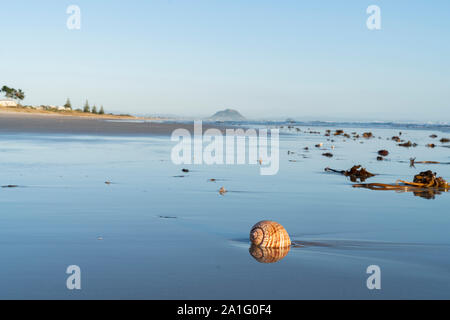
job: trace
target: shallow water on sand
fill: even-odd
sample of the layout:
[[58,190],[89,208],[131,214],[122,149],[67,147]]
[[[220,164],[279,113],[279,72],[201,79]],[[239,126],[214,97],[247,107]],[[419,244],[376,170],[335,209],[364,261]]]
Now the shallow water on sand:
[[[449,216],[450,192],[427,199],[409,193],[355,189],[346,177],[324,172],[325,167],[343,170],[359,163],[378,175],[366,182],[394,183],[398,179],[411,180],[416,173],[430,169],[450,181],[450,165],[440,164],[409,166],[409,159],[450,162],[450,149],[428,137],[433,131],[403,131],[402,138],[420,144],[415,148],[403,148],[386,139],[398,134],[398,130],[386,129],[371,130],[377,138],[353,140],[336,137],[334,142],[327,141],[322,128],[312,128],[321,135],[286,130],[280,138],[280,170],[276,176],[260,176],[258,166],[176,166],[170,161],[171,137],[133,137],[0,134],[0,185],[19,185],[19,188],[0,188],[0,298],[47,298],[212,299],[417,298],[450,298],[450,253]],[[275,220],[285,226],[295,244],[281,261],[270,264],[258,263],[249,252],[248,234],[253,224],[264,219]],[[77,264],[82,270],[82,291],[69,291],[66,287],[66,267]],[[378,265],[381,269],[381,290],[368,290],[366,285],[368,265]],[[388,149],[391,153],[385,161],[375,161],[379,149]],[[223,185],[229,192],[222,196],[217,192]],[[335,156],[330,159],[321,155],[331,151]],[[323,141],[325,151],[313,147]],[[423,146],[432,142],[439,146],[433,149]],[[370,130],[343,128],[346,132]],[[181,173],[183,167],[189,168],[191,172]]]

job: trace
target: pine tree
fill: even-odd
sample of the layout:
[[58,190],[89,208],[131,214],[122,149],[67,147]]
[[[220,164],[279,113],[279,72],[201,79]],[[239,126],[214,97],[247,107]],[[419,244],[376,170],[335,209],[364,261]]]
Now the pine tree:
[[88,101],[86,101],[83,111],[83,112],[88,113],[90,112],[90,107]]
[[65,109],[66,108],[72,109],[71,103],[69,98],[67,98],[67,100],[65,104],[64,105]]
[[12,88],[5,86],[4,85],[0,91],[2,91],[5,95],[6,98],[13,98],[14,96],[15,90]]
[[105,112],[103,106],[101,106],[99,113],[100,114],[102,115],[106,113]]
[[92,113],[95,114],[99,113],[97,111],[97,109],[95,105],[94,105],[92,109]]
[[21,89],[17,90],[14,89],[14,98],[20,101],[21,101],[25,98],[25,94]]
[[0,92],[3,92],[7,98],[13,99],[19,101],[20,101],[24,100],[25,96],[25,94],[21,89],[17,90],[13,88],[10,88],[6,86],[3,86],[0,90]]

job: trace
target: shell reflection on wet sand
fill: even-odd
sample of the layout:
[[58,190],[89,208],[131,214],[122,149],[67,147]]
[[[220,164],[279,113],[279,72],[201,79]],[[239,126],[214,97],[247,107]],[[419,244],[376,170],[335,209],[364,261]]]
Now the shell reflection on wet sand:
[[261,263],[274,263],[279,261],[286,257],[290,250],[290,246],[281,248],[269,248],[252,245],[249,250],[250,253],[252,257],[256,260]]

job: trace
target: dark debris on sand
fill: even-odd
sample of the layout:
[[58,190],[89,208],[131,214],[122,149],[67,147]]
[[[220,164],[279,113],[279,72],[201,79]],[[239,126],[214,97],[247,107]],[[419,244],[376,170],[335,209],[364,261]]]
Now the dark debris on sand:
[[384,157],[389,155],[389,152],[386,150],[379,150],[378,153],[379,155]]
[[405,147],[417,147],[417,144],[415,143],[413,143],[410,141],[400,144],[398,144],[398,146]]
[[337,170],[329,168],[325,168],[325,171],[339,173],[347,177],[349,177],[352,182],[357,182],[358,180],[362,182],[371,177],[375,176],[375,174],[371,173],[364,168],[360,165],[356,165],[351,168],[351,169],[344,171],[346,170]]
[[415,167],[415,164],[450,164],[450,163],[446,162],[448,163],[443,162],[433,161],[416,161],[416,158],[410,158],[410,167]]

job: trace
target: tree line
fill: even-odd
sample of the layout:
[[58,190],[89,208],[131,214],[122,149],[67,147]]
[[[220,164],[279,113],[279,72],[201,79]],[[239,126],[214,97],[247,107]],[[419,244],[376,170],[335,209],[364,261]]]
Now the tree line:
[[[4,94],[6,98],[9,98],[15,100],[19,102],[25,99],[25,94],[22,89],[16,89],[8,87],[9,86],[3,85],[5,86],[1,87],[0,92]],[[87,100],[83,108],[84,109],[77,109],[76,111],[87,113],[100,114],[106,114],[102,105],[98,110],[96,105],[95,105],[91,108],[88,101]],[[64,105],[65,109],[71,109],[72,111],[72,107],[69,97]]]
[[[96,105],[95,105],[91,108],[88,101],[87,100],[83,108],[84,109],[76,109],[76,111],[87,113],[100,114],[105,114],[105,112],[103,106],[100,107],[100,109],[97,109]],[[64,106],[66,108],[72,109],[72,106],[69,98],[67,100]]]

